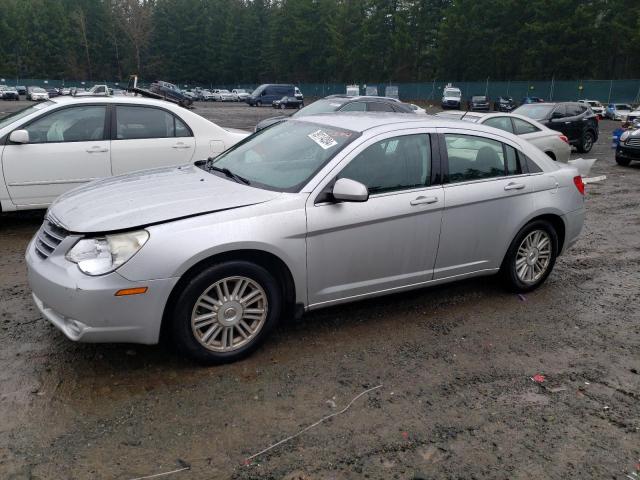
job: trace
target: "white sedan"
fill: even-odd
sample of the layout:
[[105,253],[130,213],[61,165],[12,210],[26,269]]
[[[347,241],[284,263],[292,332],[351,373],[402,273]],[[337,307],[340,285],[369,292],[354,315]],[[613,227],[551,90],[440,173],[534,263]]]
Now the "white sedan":
[[219,89],[214,91],[214,100],[217,101],[237,101],[238,97],[237,94],[227,91],[229,90],[223,89]]
[[464,120],[478,123],[500,129],[519,136],[528,141],[541,150],[554,160],[566,163],[569,159],[571,151],[571,147],[567,138],[560,132],[550,129],[536,121],[530,118],[518,114],[498,112],[493,113],[489,113],[454,111],[446,111],[435,114],[439,117]]
[[96,179],[147,169],[188,163],[217,155],[247,136],[248,132],[223,128],[188,110],[169,102],[138,97],[60,97],[27,107],[0,120],[0,138],[7,139],[0,148],[1,166],[4,176],[0,178],[0,210],[5,211],[46,208],[59,195],[73,188]]

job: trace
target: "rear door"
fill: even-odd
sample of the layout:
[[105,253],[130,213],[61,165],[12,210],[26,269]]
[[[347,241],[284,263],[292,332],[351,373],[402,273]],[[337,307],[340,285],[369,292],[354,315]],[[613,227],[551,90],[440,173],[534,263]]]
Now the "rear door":
[[112,123],[111,162],[114,175],[151,168],[176,165],[187,163],[193,158],[196,143],[192,132],[186,123],[176,115],[167,110],[152,106],[126,105],[115,105],[114,116]]
[[2,152],[2,163],[5,179],[12,202],[19,207],[35,207],[48,205],[59,195],[77,186],[95,179],[111,176],[110,161],[110,143],[108,137],[108,127],[107,106],[103,104],[92,105],[82,104],[51,111],[19,128],[29,131],[29,144],[13,144],[8,141]]
[[495,270],[499,268],[504,254],[526,211],[531,208],[536,187],[535,183],[526,172],[526,161],[513,144],[501,137],[485,134],[479,136],[474,132],[458,129],[438,129],[440,133],[440,149],[443,153],[445,178],[444,190],[445,204],[439,248],[433,278],[439,279]]

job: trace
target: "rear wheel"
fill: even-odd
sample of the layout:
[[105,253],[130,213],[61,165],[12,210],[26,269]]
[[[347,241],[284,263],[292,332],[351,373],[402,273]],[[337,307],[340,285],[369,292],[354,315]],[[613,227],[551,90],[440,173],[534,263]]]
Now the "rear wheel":
[[555,229],[548,221],[538,220],[528,224],[516,235],[507,252],[501,270],[502,275],[508,287],[514,292],[527,292],[538,288],[546,279],[552,271],[558,252],[558,238]]
[[588,153],[592,149],[594,142],[595,138],[593,132],[589,131],[584,132],[580,143],[577,148],[580,153]]
[[173,338],[180,350],[198,361],[209,364],[218,364],[236,361],[248,355],[258,347],[278,321],[282,310],[282,290],[272,275],[263,267],[247,261],[229,261],[205,269],[186,284],[176,301],[172,317],[172,328]]
[[631,160],[629,159],[623,158],[617,155],[616,155],[615,159],[617,164],[621,166],[629,166],[631,162]]
[[280,106],[280,109],[284,110],[285,108],[286,110],[286,106],[283,102]]
[[262,102],[261,101],[257,101],[256,104],[257,107],[261,107],[262,106]]

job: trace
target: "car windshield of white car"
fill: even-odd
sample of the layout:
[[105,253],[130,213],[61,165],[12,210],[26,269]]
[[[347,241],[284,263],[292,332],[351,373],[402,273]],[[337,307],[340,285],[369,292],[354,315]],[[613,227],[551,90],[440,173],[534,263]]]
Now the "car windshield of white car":
[[47,108],[55,103],[51,101],[47,101],[32,105],[12,113],[0,119],[0,129],[12,123],[33,113],[43,109]]
[[251,186],[279,191],[296,192],[310,180],[325,164],[360,134],[355,132],[331,126],[299,121],[287,121],[259,131],[220,156],[211,163],[213,173],[222,175],[222,169],[228,170],[231,174],[249,181]]
[[554,107],[553,105],[546,105],[526,104],[518,108],[514,113],[520,114],[535,120],[540,120],[546,118],[548,114]]

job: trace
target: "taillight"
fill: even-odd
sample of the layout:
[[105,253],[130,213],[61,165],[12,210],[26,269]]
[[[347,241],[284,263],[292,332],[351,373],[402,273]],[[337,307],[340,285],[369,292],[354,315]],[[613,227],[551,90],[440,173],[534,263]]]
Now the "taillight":
[[575,185],[579,192],[583,195],[585,194],[585,184],[584,184],[581,176],[575,176],[573,179]]
[[565,135],[561,135],[559,136],[561,140],[568,144],[569,144],[568,136],[567,138]]

